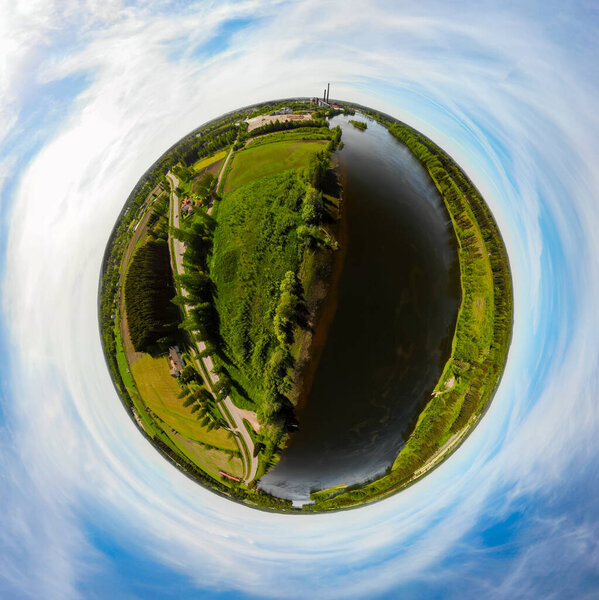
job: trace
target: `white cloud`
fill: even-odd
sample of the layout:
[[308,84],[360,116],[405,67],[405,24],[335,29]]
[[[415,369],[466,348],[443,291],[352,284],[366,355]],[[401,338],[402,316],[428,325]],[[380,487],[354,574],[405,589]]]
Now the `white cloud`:
[[[76,46],[41,59],[33,50],[51,35],[65,34],[53,4],[45,4],[32,15],[10,16],[20,31],[7,36],[4,48],[17,66],[34,54],[38,81],[46,82],[83,71],[90,74],[91,84],[77,99],[60,133],[46,144],[24,173],[15,198],[4,287],[5,307],[15,352],[15,385],[8,410],[12,448],[3,451],[7,481],[0,488],[11,510],[0,517],[4,538],[0,576],[21,595],[36,597],[45,585],[58,597],[76,595],[77,582],[87,576],[81,552],[90,566],[102,561],[83,533],[83,522],[91,518],[109,534],[193,579],[198,587],[230,586],[261,595],[301,597],[307,588],[318,589],[319,597],[335,597],[342,585],[346,595],[369,596],[418,577],[440,563],[475,525],[490,501],[511,488],[505,504],[559,483],[574,460],[588,462],[598,418],[590,382],[596,383],[597,354],[594,303],[597,289],[596,194],[597,80],[580,81],[573,56],[526,13],[512,14],[488,5],[486,11],[465,7],[450,15],[444,5],[356,3],[351,6],[310,1],[271,7],[256,3],[205,5],[154,15],[150,7],[107,10],[102,2],[68,6],[60,13],[83,34]],[[165,462],[140,435],[124,412],[110,382],[98,338],[96,298],[100,262],[109,233],[124,200],[142,173],[165,149],[197,125],[228,110],[267,98],[316,93],[330,80],[334,96],[368,104],[409,120],[444,146],[468,172],[487,197],[504,231],[514,270],[516,313],[513,348],[502,386],[487,417],[454,457],[415,487],[384,502],[360,510],[322,516],[290,517],[261,513],[224,501],[195,485]],[[196,60],[187,49],[209,39],[224,19],[247,15],[263,16],[250,30],[240,32],[223,55]],[[0,115],[9,129],[18,117],[18,98],[7,97]],[[16,71],[9,71],[3,89],[18,89]],[[550,366],[546,379],[536,383],[534,373],[543,363]],[[43,573],[26,580],[25,573],[44,563]],[[184,39],[182,53],[173,55],[173,39]],[[31,25],[26,42],[19,37],[25,22]],[[567,274],[575,288],[563,289],[562,275]],[[554,263],[543,262],[550,251]]]

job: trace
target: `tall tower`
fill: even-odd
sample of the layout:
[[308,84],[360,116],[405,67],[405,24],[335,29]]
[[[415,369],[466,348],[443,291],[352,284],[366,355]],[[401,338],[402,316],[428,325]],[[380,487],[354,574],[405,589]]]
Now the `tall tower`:
[[330,87],[330,83],[327,84],[327,85],[326,102],[329,103],[329,95]]

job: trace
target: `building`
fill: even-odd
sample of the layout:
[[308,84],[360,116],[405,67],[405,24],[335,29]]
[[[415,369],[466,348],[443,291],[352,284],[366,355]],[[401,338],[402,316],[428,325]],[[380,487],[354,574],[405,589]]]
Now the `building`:
[[187,214],[193,211],[193,204],[190,198],[188,197],[187,197],[182,201],[181,206],[181,211],[183,214]]
[[285,106],[281,109],[273,111],[270,115],[270,116],[281,115],[285,115],[292,114],[293,110],[290,108]]
[[168,358],[170,366],[170,375],[174,377],[179,377],[184,367],[184,361],[180,353],[178,346],[171,346],[169,349],[169,358]]
[[220,469],[219,474],[222,476],[226,478],[234,481],[239,482],[241,481],[241,478],[234,476],[233,475],[221,470]]
[[310,104],[314,104],[322,108],[332,108],[329,100],[330,86],[330,82],[323,92],[323,96],[320,98],[316,97],[310,98]]

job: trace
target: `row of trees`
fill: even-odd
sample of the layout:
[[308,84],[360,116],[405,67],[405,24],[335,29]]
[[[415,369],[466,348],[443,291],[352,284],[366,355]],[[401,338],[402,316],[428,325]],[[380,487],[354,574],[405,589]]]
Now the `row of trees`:
[[179,380],[182,385],[182,390],[180,396],[183,400],[183,406],[190,408],[190,412],[200,421],[202,426],[206,427],[208,431],[215,429],[226,428],[227,424],[216,404],[216,399],[204,384],[203,379],[191,365],[187,365],[181,375]]
[[218,317],[214,304],[214,286],[208,272],[208,257],[212,250],[214,222],[206,213],[198,213],[204,220],[194,220],[187,228],[174,229],[172,233],[175,238],[185,243],[185,250],[183,264],[186,272],[177,276],[177,281],[186,294],[177,296],[173,301],[179,305],[187,305],[187,315],[181,326],[192,334],[197,331],[212,349],[219,338],[218,325]]
[[[390,493],[408,481],[420,467],[424,465],[450,436],[459,432],[471,422],[471,418],[486,408],[499,381],[506,359],[511,332],[512,314],[512,291],[508,257],[500,233],[489,209],[479,192],[452,159],[429,139],[404,124],[389,122],[380,115],[371,115],[386,126],[392,134],[406,145],[427,169],[443,198],[453,222],[459,245],[459,255],[463,297],[456,326],[453,353],[433,397],[421,415],[417,426],[396,459],[391,473],[359,489],[352,489],[322,502],[319,507],[332,508],[351,505],[367,499],[371,500]],[[455,379],[452,388],[444,385],[451,378]],[[479,311],[474,311],[476,298]]]
[[328,127],[328,122],[324,119],[310,119],[308,120],[288,120],[282,121],[276,120],[255,129],[248,133],[248,137],[254,137],[277,131],[286,131],[301,128],[319,128]]
[[[459,407],[458,415],[449,424],[449,430],[455,433],[465,426],[473,414],[485,408],[496,386],[504,366],[510,339],[512,316],[512,288],[507,253],[497,226],[488,207],[478,191],[453,160],[432,141],[407,126],[395,124],[389,128],[392,134],[406,144],[426,167],[441,193],[452,218],[459,246],[463,299],[456,327],[452,370],[447,374],[455,376],[457,383],[454,394]],[[431,442],[436,436],[420,435]],[[452,396],[446,393],[444,397],[445,404]],[[478,315],[475,309],[475,300],[478,304]]]
[[302,249],[307,248],[314,249],[318,248],[337,249],[339,244],[322,227],[325,214],[323,192],[331,172],[331,155],[340,143],[341,133],[341,128],[336,126],[333,130],[333,136],[324,150],[313,154],[310,158],[308,164],[304,170],[303,175],[307,183],[307,192],[303,200],[301,210],[302,223],[298,228],[298,235]]

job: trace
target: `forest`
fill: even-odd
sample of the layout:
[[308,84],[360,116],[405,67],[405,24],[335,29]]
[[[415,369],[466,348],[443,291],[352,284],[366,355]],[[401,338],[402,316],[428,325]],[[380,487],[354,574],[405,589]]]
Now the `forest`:
[[138,249],[134,255],[127,273],[124,291],[128,325],[131,339],[136,351],[149,353],[164,352],[178,332],[178,311],[171,301],[175,295],[168,246],[165,242],[150,241]]

